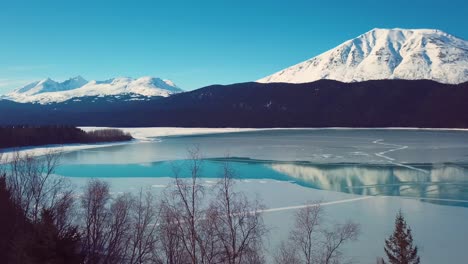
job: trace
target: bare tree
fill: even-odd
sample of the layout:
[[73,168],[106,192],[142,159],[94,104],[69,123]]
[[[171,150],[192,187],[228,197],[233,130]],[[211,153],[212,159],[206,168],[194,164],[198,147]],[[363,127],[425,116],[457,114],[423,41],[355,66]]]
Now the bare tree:
[[171,207],[163,200],[160,206],[160,224],[158,227],[158,231],[161,253],[159,257],[159,262],[169,264],[180,264],[187,263],[190,259],[187,252],[182,244],[182,233],[180,229],[176,220],[180,216],[175,216],[178,212]]
[[128,257],[128,263],[132,264],[143,263],[147,263],[154,260],[157,243],[157,236],[156,238],[158,221],[159,216],[156,207],[155,199],[150,191],[143,192],[141,189],[138,196],[135,200],[131,216],[131,227],[130,225],[131,235],[129,240]]
[[[9,242],[11,247],[11,256],[16,260],[12,262],[29,262],[35,259],[40,259],[44,262],[54,262],[53,259],[61,259],[70,262],[79,262],[81,258],[78,251],[81,241],[77,226],[73,224],[73,214],[75,207],[74,196],[67,179],[53,174],[59,164],[60,156],[59,152],[48,151],[42,156],[35,156],[31,154],[12,153],[12,158],[6,162],[7,164],[1,166],[1,170],[6,173],[6,183],[10,199],[19,215],[9,215],[19,224],[15,224],[15,238]],[[42,250],[32,250],[40,244]]]
[[109,186],[106,182],[96,180],[92,180],[88,182],[83,195],[82,196],[81,201],[84,217],[83,233],[85,238],[83,242],[83,250],[86,256],[85,259],[85,263],[101,263],[104,257],[109,236],[107,227],[110,217],[109,211],[106,207],[110,199]]
[[60,177],[53,175],[59,164],[61,156],[60,152],[54,151],[48,151],[42,156],[36,157],[32,154],[22,154],[18,152],[14,153],[12,158],[9,162],[9,170],[8,185],[13,194],[16,203],[22,207],[26,215],[34,222],[38,221],[42,209],[52,209],[58,204],[64,201],[60,201],[67,189],[69,189],[69,184],[66,178]]
[[257,243],[254,243],[246,250],[243,258],[241,263],[246,264],[262,264],[266,263],[265,257],[263,251],[263,246]]
[[377,257],[376,262],[376,264],[385,264],[385,262],[383,258],[381,257]]
[[[131,230],[131,211],[134,204],[133,197],[129,194],[122,194],[112,199],[110,206],[109,217],[108,222],[104,221],[106,226],[104,230],[105,235],[103,237],[108,238],[105,242],[103,256],[104,254],[104,263],[123,263],[127,256],[127,250],[130,239],[130,235],[133,230]],[[107,210],[107,207],[103,207],[102,210]]]
[[74,192],[70,189],[66,189],[68,190],[63,190],[60,197],[55,204],[53,208],[49,209],[55,216],[55,224],[60,234],[67,231],[73,226],[75,226],[77,214],[75,199]]
[[308,206],[301,209],[296,213],[295,218],[295,225],[293,229],[290,233],[290,239],[299,249],[306,264],[310,264],[313,262],[314,254],[314,246],[316,243],[316,237],[315,233],[318,233],[318,230],[322,213],[322,209],[319,203],[313,203]]
[[203,217],[198,224],[198,231],[197,229],[198,237],[198,242],[200,246],[202,257],[201,259],[202,263],[220,263],[219,260],[221,253],[220,246],[221,242],[220,241],[217,233],[215,224],[217,215],[215,211],[208,207],[203,212],[204,216]]
[[263,263],[263,235],[267,232],[259,212],[263,207],[257,200],[251,201],[242,193],[234,191],[234,184],[233,171],[227,162],[224,166],[221,179],[210,194],[211,200],[206,200],[205,192],[200,180],[200,174],[202,162],[199,148],[191,148],[189,152],[188,168],[191,176],[187,179],[180,178],[180,167],[174,167],[175,180],[174,186],[167,190],[161,205],[162,226],[159,230],[162,247],[168,263],[227,263],[231,264],[252,263]]
[[228,162],[225,162],[223,168],[223,174],[216,187],[214,199],[212,199],[210,209],[210,215],[206,221],[209,225],[206,229],[214,229],[216,237],[215,241],[221,245],[219,257],[219,262],[232,264],[241,263],[250,263],[255,258],[260,259],[262,247],[262,240],[266,230],[261,216],[259,212],[263,207],[258,200],[253,201],[249,201],[244,194],[234,190],[235,181],[234,180],[234,171]]
[[187,179],[180,178],[180,168],[174,167],[174,174],[175,178],[173,183],[174,187],[167,191],[165,198],[162,202],[166,211],[166,216],[173,217],[168,221],[177,227],[177,234],[181,244],[187,253],[183,254],[190,258],[185,262],[195,264],[200,263],[204,263],[205,250],[199,235],[200,224],[204,217],[204,211],[202,207],[202,202],[204,195],[204,189],[200,182],[200,174],[202,163],[201,153],[198,147],[188,149],[189,157],[187,164],[191,176]]
[[91,180],[87,185],[81,200],[84,218],[83,229],[84,238],[83,246],[83,250],[86,256],[85,263],[129,263],[131,264],[156,262],[156,255],[157,238],[156,234],[158,217],[154,196],[148,191],[146,192],[140,191],[137,197],[131,194],[123,194],[112,197],[109,191],[109,185],[105,182],[97,180]]
[[292,246],[288,243],[284,241],[282,241],[279,246],[275,254],[274,255],[274,260],[276,264],[282,264],[286,263],[291,264],[301,264],[302,262],[301,258],[300,258],[296,248],[294,245]]
[[275,260],[278,264],[284,261],[288,263],[304,263],[308,264],[313,263],[327,264],[334,263],[341,263],[344,259],[341,249],[346,242],[356,240],[359,234],[359,225],[349,221],[344,224],[337,224],[331,228],[324,227],[321,220],[323,216],[323,210],[319,203],[312,203],[307,206],[299,210],[296,214],[294,227],[290,232],[288,242],[282,242],[279,247]]
[[342,245],[347,242],[356,240],[359,234],[360,230],[359,226],[355,223],[349,221],[346,223],[341,225],[339,224],[334,227],[330,230],[324,230],[323,232],[325,240],[324,240],[321,254],[320,263],[327,264],[334,263],[338,263],[342,260],[343,256],[341,249]]

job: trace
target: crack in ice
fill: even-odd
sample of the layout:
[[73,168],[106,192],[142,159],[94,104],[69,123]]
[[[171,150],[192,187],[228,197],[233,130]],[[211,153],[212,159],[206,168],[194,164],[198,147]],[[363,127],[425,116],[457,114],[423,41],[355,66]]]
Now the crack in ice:
[[371,143],[387,146],[396,147],[382,152],[373,153],[379,157],[387,160],[388,162],[398,166],[405,167],[414,170],[422,172],[428,174],[426,173],[430,173],[426,170],[418,168],[405,164],[397,162],[395,159],[385,155],[385,154],[396,151],[403,150],[408,148],[408,146],[404,145],[400,145],[388,143],[384,143],[381,141],[385,141],[383,139],[379,139],[374,141]]
[[362,200],[373,198],[376,196],[365,196],[361,197],[353,198],[342,200],[326,202],[315,204],[306,204],[294,206],[282,207],[265,209],[256,211],[258,213],[264,213],[281,211],[290,210],[294,210],[299,209],[316,206],[316,205],[325,206],[337,204],[347,203]]

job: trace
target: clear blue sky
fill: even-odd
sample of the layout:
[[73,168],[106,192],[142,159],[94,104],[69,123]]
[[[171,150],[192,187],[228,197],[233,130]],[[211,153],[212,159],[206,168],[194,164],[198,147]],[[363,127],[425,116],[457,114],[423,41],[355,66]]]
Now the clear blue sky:
[[317,55],[373,28],[437,28],[468,40],[468,1],[397,0],[389,1],[293,1],[218,0],[210,1],[126,1],[70,0],[50,1],[1,0],[0,8],[0,94],[31,81],[48,77],[59,80],[78,75],[91,79],[101,80],[119,76],[138,77],[148,75],[171,79],[182,88],[189,90],[212,84],[225,84],[255,80]]

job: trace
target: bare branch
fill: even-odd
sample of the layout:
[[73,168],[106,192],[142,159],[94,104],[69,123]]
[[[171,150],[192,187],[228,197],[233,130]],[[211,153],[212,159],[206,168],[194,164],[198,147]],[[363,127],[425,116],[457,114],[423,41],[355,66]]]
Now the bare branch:
[[276,252],[276,254],[274,254],[274,260],[276,264],[282,264],[286,263],[291,264],[301,264],[302,262],[300,258],[299,259],[299,254],[295,246],[288,243],[284,241],[282,241],[279,246]]
[[356,240],[360,232],[360,229],[358,224],[349,221],[346,223],[341,225],[337,225],[332,229],[323,231],[325,239],[323,243],[323,249],[321,259],[321,263],[328,264],[333,263],[337,263],[341,260],[342,256],[341,248],[345,242]]
[[283,242],[280,244],[276,258],[277,263],[289,259],[288,263],[305,263],[309,264],[314,263],[326,264],[335,263],[341,263],[343,259],[343,255],[341,249],[346,242],[356,240],[359,234],[359,225],[349,221],[344,224],[336,224],[333,228],[329,229],[322,227],[323,210],[319,203],[313,203],[308,206],[301,209],[296,213],[295,224],[294,228],[291,230],[288,242]]

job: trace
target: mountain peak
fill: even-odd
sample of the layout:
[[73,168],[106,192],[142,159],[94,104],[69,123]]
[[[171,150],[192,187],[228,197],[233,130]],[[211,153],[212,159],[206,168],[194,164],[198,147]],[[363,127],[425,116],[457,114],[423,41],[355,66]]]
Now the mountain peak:
[[310,82],[322,79],[330,79],[345,82],[385,79],[428,79],[443,83],[457,84],[468,81],[468,42],[437,29],[403,29],[399,28],[389,29],[375,28],[334,48],[308,60],[261,79],[257,82],[278,82],[301,83]]
[[38,82],[41,84],[43,84],[47,83],[45,84],[57,83],[57,82],[48,77]]
[[77,76],[71,78],[68,80],[82,81],[86,81],[86,79],[84,79],[81,75],[77,75]]
[[81,87],[89,82],[83,78],[84,77],[78,76],[72,78],[71,78],[61,83],[60,82],[61,87],[59,91],[63,91],[72,90]]
[[12,93],[19,93],[31,95],[37,94],[43,92],[56,90],[59,83],[49,78],[46,78],[39,81],[36,81],[28,84],[13,91],[15,92]]
[[449,35],[451,35],[441,30],[435,29],[423,28],[419,29],[415,29],[395,28],[373,28],[360,36],[364,35],[376,33],[382,33],[386,34],[391,33],[412,34],[432,34]]
[[167,84],[171,86],[179,88],[178,87],[173,81],[172,81],[168,79],[164,79],[163,81]]
[[118,96],[124,94],[132,94],[149,97],[154,96],[161,96],[166,97],[172,94],[184,91],[171,82],[165,81],[159,78],[147,76],[136,79],[128,77],[120,77],[114,78],[104,81],[86,81],[82,76],[77,76],[60,83],[52,80],[49,78],[31,83],[14,91],[5,97],[18,102],[38,102],[42,103],[61,102],[74,98],[86,96]]
[[179,92],[182,91],[175,83],[169,80],[164,80],[160,78],[148,76],[144,76],[139,78],[134,81],[135,85],[136,84],[144,85],[142,84],[148,85],[154,87],[160,88],[175,92]]

